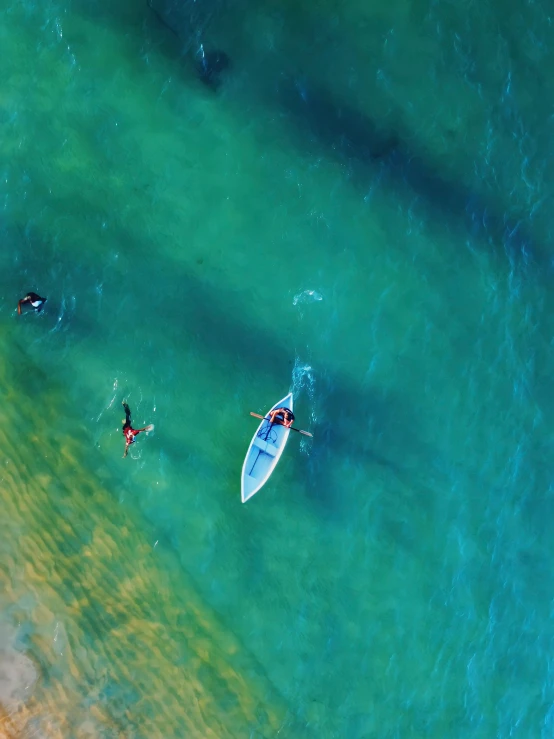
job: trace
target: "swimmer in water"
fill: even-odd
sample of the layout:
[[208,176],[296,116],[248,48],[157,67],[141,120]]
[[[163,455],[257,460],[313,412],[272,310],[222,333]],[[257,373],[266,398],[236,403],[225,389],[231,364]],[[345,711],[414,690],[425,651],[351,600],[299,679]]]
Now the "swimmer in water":
[[21,311],[22,305],[30,304],[34,310],[38,313],[41,311],[47,299],[41,297],[33,292],[29,292],[24,298],[19,300],[18,305],[18,314],[21,315],[22,309]]
[[152,424],[140,429],[133,429],[131,423],[131,412],[127,403],[123,400],[122,404],[125,411],[125,418],[122,422],[123,424],[122,431],[125,438],[125,449],[123,457],[127,457],[129,446],[135,442],[135,438],[139,433],[151,431],[155,428]]

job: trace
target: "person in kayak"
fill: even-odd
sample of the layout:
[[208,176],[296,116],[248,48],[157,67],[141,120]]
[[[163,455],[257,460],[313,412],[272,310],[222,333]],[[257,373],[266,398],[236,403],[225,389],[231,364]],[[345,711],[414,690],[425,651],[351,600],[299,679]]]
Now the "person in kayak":
[[41,311],[43,306],[47,299],[41,297],[33,292],[29,292],[24,298],[19,300],[18,305],[18,314],[21,315],[22,309],[21,311],[22,305],[30,304],[34,310],[38,313]]
[[273,410],[269,412],[269,419],[271,424],[282,425],[287,428],[291,427],[295,419],[295,417],[291,410],[284,407]]
[[123,400],[122,404],[125,411],[125,418],[122,422],[123,424],[122,431],[125,438],[125,449],[123,457],[127,457],[129,446],[135,442],[135,438],[140,432],[150,431],[154,428],[152,424],[140,429],[133,429],[131,421],[131,412],[127,403]]

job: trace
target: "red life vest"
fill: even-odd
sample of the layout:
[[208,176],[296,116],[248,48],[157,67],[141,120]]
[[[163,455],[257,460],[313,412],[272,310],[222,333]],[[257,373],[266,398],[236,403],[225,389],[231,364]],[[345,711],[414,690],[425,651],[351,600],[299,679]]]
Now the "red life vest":
[[140,432],[139,430],[135,430],[133,429],[129,426],[128,426],[122,430],[125,437],[127,445],[128,444],[134,443],[135,439],[134,437]]

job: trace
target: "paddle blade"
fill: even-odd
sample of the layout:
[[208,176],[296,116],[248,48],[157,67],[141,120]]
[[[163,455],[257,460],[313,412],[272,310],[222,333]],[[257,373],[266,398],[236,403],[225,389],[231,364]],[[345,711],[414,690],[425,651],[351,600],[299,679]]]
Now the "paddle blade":
[[145,431],[148,432],[153,431],[155,427],[154,424],[149,424],[149,425],[145,427]]

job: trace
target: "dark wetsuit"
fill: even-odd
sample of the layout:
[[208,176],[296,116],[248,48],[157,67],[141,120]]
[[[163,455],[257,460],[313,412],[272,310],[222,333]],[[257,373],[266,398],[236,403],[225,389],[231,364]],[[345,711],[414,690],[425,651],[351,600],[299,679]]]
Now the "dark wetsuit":
[[126,402],[123,402],[123,406],[125,411],[125,418],[123,422],[122,430],[126,443],[124,457],[127,455],[128,448],[135,441],[135,437],[140,433],[150,431],[154,428],[152,424],[140,429],[132,429],[131,412]]
[[126,443],[129,444],[134,443],[135,437],[140,431],[132,428],[131,421],[131,412],[128,405],[125,403],[123,403],[126,418],[125,419],[122,430],[124,437],[125,435]]
[[129,407],[127,403],[122,403],[125,411],[125,420],[123,424],[122,431],[128,445],[135,441],[135,437],[140,431],[132,428],[131,416],[131,412]]
[[18,313],[21,314],[21,306],[26,304],[30,304],[34,310],[38,313],[41,311],[47,299],[41,297],[37,294],[33,292],[29,292],[24,298],[19,301],[18,306]]
[[124,402],[123,405],[125,412],[125,416],[126,416],[123,427],[124,432],[127,427],[131,427],[131,412],[129,407],[127,403]]

